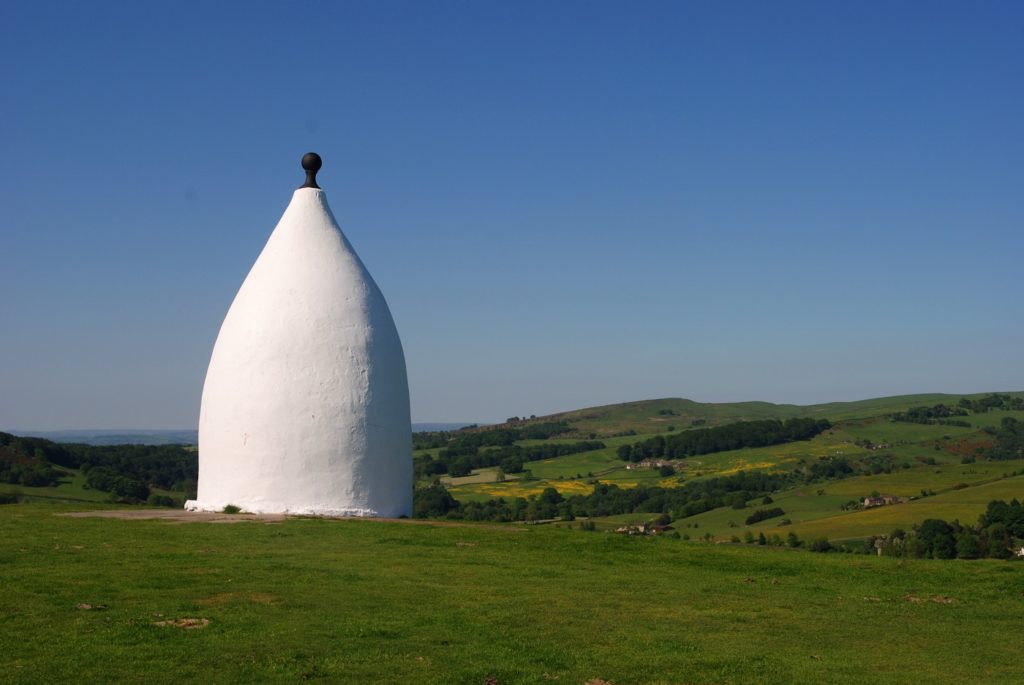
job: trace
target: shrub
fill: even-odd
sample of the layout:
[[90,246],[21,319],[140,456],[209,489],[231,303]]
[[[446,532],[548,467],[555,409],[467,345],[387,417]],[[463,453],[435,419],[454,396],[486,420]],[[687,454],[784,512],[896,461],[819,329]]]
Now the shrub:
[[240,507],[232,504],[228,504],[223,508],[222,512],[226,514],[236,514],[241,512]]
[[808,549],[813,552],[820,552],[822,553],[831,551],[833,548],[827,538],[822,537],[814,540],[809,544]]
[[153,506],[173,508],[179,506],[178,501],[169,496],[152,493],[147,500],[147,504]]
[[761,509],[757,510],[746,519],[746,524],[749,525],[764,520],[784,515],[785,513],[782,508],[777,507],[772,509]]
[[437,484],[426,488],[421,488],[414,491],[413,516],[418,518],[446,516],[449,512],[459,510],[459,504],[442,485]]

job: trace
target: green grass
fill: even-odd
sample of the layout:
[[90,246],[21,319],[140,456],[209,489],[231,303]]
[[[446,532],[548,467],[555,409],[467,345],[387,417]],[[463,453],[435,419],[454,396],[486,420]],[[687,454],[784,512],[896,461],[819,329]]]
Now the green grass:
[[85,502],[108,502],[111,494],[85,487],[85,477],[79,471],[70,469],[63,469],[72,475],[61,479],[60,485],[53,487],[32,487],[0,483],[0,493],[18,492],[25,500]]
[[[1024,665],[1019,655],[1019,630],[1024,621],[1024,564],[989,561],[911,561],[621,536],[546,527],[450,527],[365,521],[288,520],[281,524],[192,524],[57,517],[53,506],[11,505],[0,508],[0,560],[5,592],[0,595],[0,666],[4,682],[289,683],[306,680],[330,683],[485,683],[583,683],[596,677],[616,683],[1021,683]],[[208,618],[208,627],[192,631],[153,623],[183,618]],[[105,605],[105,610],[81,610],[78,604]],[[928,601],[931,596],[954,598],[950,604]]]
[[880,507],[797,523],[795,519],[793,525],[780,530],[783,536],[791,530],[804,539],[827,537],[833,540],[861,538],[871,535],[887,534],[897,527],[909,530],[912,525],[932,517],[949,521],[957,519],[964,523],[973,525],[991,500],[1024,499],[1024,477],[1018,476],[957,490],[940,493],[934,496],[889,506]]
[[[565,495],[589,493],[591,486],[586,483],[594,478],[624,487],[646,485],[671,487],[683,481],[729,475],[742,470],[788,471],[821,458],[839,456],[862,459],[875,455],[891,455],[897,463],[915,467],[875,477],[861,492],[852,493],[851,497],[869,493],[874,490],[907,496],[918,494],[921,488],[936,490],[955,484],[928,476],[934,467],[923,464],[934,462],[938,468],[959,469],[963,455],[972,453],[976,445],[988,438],[976,428],[896,422],[882,416],[844,420],[813,439],[766,447],[725,451],[686,458],[676,477],[662,478],[656,470],[628,470],[616,454],[617,447],[643,438],[628,436],[605,439],[607,447],[600,450],[529,463],[529,468],[536,480],[514,483],[494,484],[487,473],[455,481],[451,491],[457,499],[481,501],[494,497],[524,497],[539,493],[546,487],[555,487]],[[799,505],[801,516],[816,509],[819,517],[834,514],[846,499],[825,498],[812,505],[802,501]],[[731,522],[741,524],[745,516],[719,510],[704,515],[720,534],[727,536],[735,531],[720,530]],[[855,403],[857,411],[878,410],[878,405],[899,406],[921,403],[920,395],[908,398],[889,398],[874,403]],[[979,424],[995,425],[1005,417],[1024,413],[997,411],[980,415]],[[990,467],[1003,472],[1022,468],[1009,465]],[[928,402],[949,401],[948,397],[924,396]],[[874,451],[856,443],[866,440],[880,448]],[[633,403],[651,412],[650,403]],[[903,479],[909,479],[910,487],[903,487]]]
[[[627,470],[616,454],[617,447],[657,435],[671,436],[667,429],[686,430],[699,418],[711,426],[742,420],[802,416],[827,417],[835,426],[814,439],[769,447],[734,450],[687,458],[678,475],[685,480],[729,475],[741,470],[787,471],[823,457],[844,456],[857,459],[871,456],[874,452],[856,443],[866,441],[885,447],[876,453],[891,455],[900,463],[916,465],[927,460],[942,465],[958,464],[964,455],[970,454],[979,443],[988,439],[978,428],[997,425],[1006,417],[1024,418],[1024,412],[996,411],[957,418],[971,422],[972,427],[916,424],[890,421],[888,414],[915,406],[945,403],[954,406],[963,395],[923,394],[804,406],[749,402],[722,404],[705,404],[683,399],[670,398],[596,407],[543,417],[539,421],[566,420],[573,428],[576,434],[547,441],[531,440],[518,443],[524,446],[549,443],[572,443],[596,433],[606,444],[604,449],[526,464],[536,481],[494,483],[494,470],[482,469],[467,477],[443,480],[456,498],[465,501],[480,501],[496,497],[524,497],[541,492],[546,487],[555,487],[565,494],[586,494],[590,487],[583,487],[591,478],[629,488],[640,484],[673,486],[677,481],[660,477],[655,471]],[[977,393],[965,397],[980,398],[989,393]],[[635,431],[636,435],[616,435],[624,431]]]
[[[682,531],[696,523],[701,533],[712,532],[717,539],[729,539],[733,534],[743,537],[746,532],[786,535],[791,531],[803,539],[826,537],[832,540],[845,540],[889,533],[898,526],[906,529],[929,518],[956,519],[973,525],[992,499],[1024,499],[1024,476],[1003,477],[1014,472],[1024,472],[1024,460],[938,467],[919,467],[887,474],[856,477],[804,486],[772,495],[773,503],[764,506],[759,498],[749,501],[747,508],[740,510],[724,507],[675,522]],[[853,499],[862,498],[877,490],[882,493],[898,495],[906,499],[905,503],[864,510],[841,511],[840,506]],[[755,509],[781,507],[785,512],[784,516],[748,525],[743,522]],[[934,496],[919,498],[922,489],[937,492]],[[792,525],[780,526],[780,521],[789,518]],[[967,488],[955,490],[956,484],[968,484]]]

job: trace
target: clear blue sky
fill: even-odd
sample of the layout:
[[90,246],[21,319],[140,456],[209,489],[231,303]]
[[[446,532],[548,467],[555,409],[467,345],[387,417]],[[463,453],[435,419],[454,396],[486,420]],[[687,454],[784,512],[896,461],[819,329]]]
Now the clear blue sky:
[[3,3],[0,18],[0,429],[195,427],[206,366],[221,319],[301,178],[300,155],[314,149],[326,160],[320,179],[339,221],[388,299],[407,352],[414,421],[494,420],[628,400],[680,395],[702,401],[762,400],[807,403],[903,393],[1024,389],[1024,236],[1024,3],[1007,3],[518,2],[200,3]]

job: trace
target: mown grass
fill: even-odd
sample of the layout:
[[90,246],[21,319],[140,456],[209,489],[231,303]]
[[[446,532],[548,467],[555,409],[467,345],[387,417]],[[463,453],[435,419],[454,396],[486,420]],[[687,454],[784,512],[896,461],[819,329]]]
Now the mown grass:
[[[1019,628],[1024,620],[1024,565],[1005,562],[910,561],[620,536],[543,527],[448,527],[367,521],[288,520],[280,524],[194,524],[57,517],[53,506],[9,505],[0,510],[0,562],[6,591],[0,595],[0,667],[5,682],[179,682],[480,683],[583,683],[596,677],[617,683],[791,683],[1022,682],[1024,665],[1019,656]],[[153,623],[183,618],[208,618],[209,626],[192,631]],[[105,610],[75,608],[82,603]]]

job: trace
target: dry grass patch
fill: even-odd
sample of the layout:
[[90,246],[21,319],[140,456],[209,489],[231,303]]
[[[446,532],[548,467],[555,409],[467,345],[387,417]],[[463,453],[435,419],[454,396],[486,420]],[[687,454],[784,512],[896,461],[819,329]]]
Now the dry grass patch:
[[153,622],[153,626],[168,627],[174,627],[188,630],[193,629],[201,629],[206,627],[210,624],[210,620],[206,618],[180,618]]

